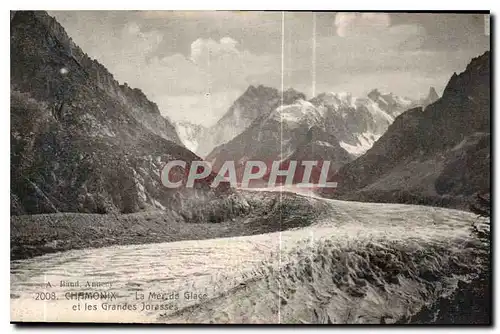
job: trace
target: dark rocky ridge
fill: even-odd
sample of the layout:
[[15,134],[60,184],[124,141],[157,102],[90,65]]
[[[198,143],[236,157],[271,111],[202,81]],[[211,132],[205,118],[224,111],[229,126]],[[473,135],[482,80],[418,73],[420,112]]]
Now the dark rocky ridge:
[[[293,183],[302,183],[305,168],[302,164],[303,161],[318,161],[317,165],[313,167],[310,175],[309,182],[315,184],[319,183],[322,168],[324,161],[330,161],[329,172],[327,175],[327,181],[332,181],[335,173],[339,168],[353,159],[352,156],[339,145],[338,140],[335,136],[327,133],[317,126],[313,126],[309,130],[306,135],[291,156],[289,157],[280,164],[280,169],[288,169],[291,161],[297,161],[297,165],[293,180]],[[277,176],[277,183],[284,183],[286,178],[281,176]],[[269,180],[270,172],[262,179]]]
[[[54,89],[58,89],[56,72],[49,74],[58,61],[61,66],[75,68],[79,73],[80,79],[91,83],[124,105],[136,120],[154,133],[177,144],[181,144],[174,127],[169,121],[160,114],[158,107],[155,103],[150,101],[140,89],[129,87],[125,82],[122,86],[105,67],[82,51],[67,34],[62,26],[52,17],[43,11],[16,11],[15,13],[11,12],[11,81],[12,89],[30,93],[33,98],[46,101],[55,98]],[[56,49],[60,59],[48,59],[55,56]],[[62,95],[66,92],[58,92]]]
[[330,160],[338,164],[334,168],[338,168],[344,164],[352,160],[352,156],[347,153],[338,143],[338,139],[334,135],[327,133],[322,129],[316,126],[312,126],[309,130],[302,143],[300,143],[294,153],[290,156],[289,160],[295,160],[299,161],[304,160]]
[[[267,115],[274,109],[281,104],[282,97],[281,92],[276,89],[262,85],[256,86],[250,85],[247,89],[231,106],[216,124],[200,133],[197,139],[199,146],[196,152],[202,156],[206,156],[216,147],[230,141],[250,126],[255,120],[263,115]],[[289,89],[283,92],[283,104],[290,104],[294,102],[298,99],[306,99],[305,95],[293,89]]]
[[399,116],[384,134],[367,153],[341,168],[338,175],[339,185],[336,196],[346,199],[383,202],[402,202],[459,207],[464,207],[466,200],[476,192],[490,192],[490,55],[489,51],[473,60],[461,74],[453,74],[441,98],[423,110],[419,108],[410,109]]
[[[194,195],[209,196],[206,191],[167,189],[161,184],[160,173],[165,163],[171,160],[183,160],[189,163],[200,158],[180,145],[180,141],[171,123],[160,115],[156,104],[148,100],[140,90],[119,84],[105,68],[95,60],[91,60],[67,35],[61,26],[45,12],[17,11],[11,19],[11,214],[26,214],[60,212],[88,212],[95,213],[118,212],[129,213],[151,208],[162,209],[180,203]],[[198,184],[204,189],[207,184]]]

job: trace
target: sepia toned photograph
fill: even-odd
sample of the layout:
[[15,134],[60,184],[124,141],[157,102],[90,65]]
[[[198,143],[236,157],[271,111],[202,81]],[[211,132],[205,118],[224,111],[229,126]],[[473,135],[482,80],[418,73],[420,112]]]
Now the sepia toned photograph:
[[383,11],[284,11],[62,10],[42,11],[12,10],[10,18],[10,323],[178,324],[417,325],[492,325],[491,182],[492,151],[490,11],[407,12]]

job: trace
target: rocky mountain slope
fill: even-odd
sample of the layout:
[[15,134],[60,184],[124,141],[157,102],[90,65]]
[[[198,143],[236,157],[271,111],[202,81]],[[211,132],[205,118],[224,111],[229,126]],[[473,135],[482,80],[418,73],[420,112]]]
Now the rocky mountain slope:
[[[216,147],[229,141],[241,133],[252,124],[253,121],[262,115],[266,115],[278,106],[281,102],[281,93],[276,89],[260,85],[256,87],[251,85],[247,89],[233,104],[220,120],[214,125],[198,133],[195,140],[199,144],[195,152],[204,158],[207,155]],[[285,104],[292,103],[299,98],[305,99],[305,95],[292,89],[290,89],[284,92],[283,96]]]
[[184,194],[163,187],[160,178],[161,169],[166,162],[173,159],[180,159],[188,162],[201,159],[183,147],[172,124],[161,116],[156,104],[148,100],[141,91],[118,83],[103,65],[88,57],[72,40],[57,21],[45,12],[19,11],[11,14],[11,210],[12,214],[60,212],[133,212],[148,208],[163,208],[181,200]]
[[[327,133],[318,126],[312,126],[292,154],[280,164],[280,169],[285,170],[289,168],[291,161],[297,161],[297,166],[294,174],[293,183],[302,183],[306,168],[303,164],[304,161],[317,161],[317,165],[313,166],[309,178],[309,183],[318,184],[320,180],[323,164],[326,160],[330,162],[329,169],[327,176],[327,181],[333,181],[336,171],[345,164],[352,161],[353,157],[345,150],[340,146],[336,137]],[[276,180],[280,184],[285,182],[286,178],[282,176],[278,176]],[[262,179],[269,180],[270,174],[268,172]]]
[[[364,97],[357,98],[348,93],[322,93],[309,101],[317,108],[327,109],[332,133],[340,139],[342,147],[355,156],[363,154],[385,131],[394,118],[404,111],[412,107],[419,106],[425,107],[435,101],[438,97],[435,90],[432,86],[427,97],[416,100],[398,96],[392,93],[382,93],[376,89],[372,90]],[[248,128],[261,115],[267,115],[281,104],[281,93],[276,89],[259,85],[258,87],[250,86],[233,104],[222,118],[214,125],[208,128],[187,122],[178,122],[177,128],[182,141],[189,148],[202,157],[207,157],[218,146],[227,143]],[[305,95],[289,88],[285,93],[285,105],[289,104],[286,95],[290,96],[300,94],[302,99],[306,100]]]
[[373,146],[367,153],[341,168],[338,174],[339,184],[336,196],[349,199],[389,202],[403,202],[461,207],[464,201],[476,192],[490,192],[490,163],[491,159],[490,140],[491,125],[490,118],[490,55],[489,51],[470,62],[465,71],[458,75],[454,73],[447,85],[441,98],[425,108],[413,108],[398,116],[388,130]]
[[[283,105],[279,104],[273,108],[265,108],[248,128],[227,143],[215,148],[206,158],[218,169],[226,160],[234,160],[241,169],[247,160],[259,160],[264,161],[270,165],[274,161],[282,161],[286,164],[291,158],[301,158],[298,160],[330,160],[333,168],[337,168],[363,153],[385,132],[396,116],[417,102],[406,98],[402,98],[392,94],[383,94],[374,89],[366,98],[355,98],[347,93],[323,93],[307,101],[304,95],[296,92],[290,101],[285,99]],[[320,138],[310,141],[311,134]]]
[[[310,129],[315,127],[324,131],[325,127],[324,118],[320,111],[310,102],[305,100],[303,94],[296,92],[287,96],[288,100],[267,113],[263,113],[244,131],[226,144],[220,145],[205,159],[213,164],[215,170],[219,169],[225,161],[235,161],[237,174],[241,176],[246,161],[253,160],[264,161],[270,167],[274,161],[285,161],[290,158],[299,147],[311,145],[311,136]],[[335,147],[334,151],[340,154],[339,160],[352,159],[347,152],[339,146],[338,142],[335,138],[333,143],[322,142],[322,144]],[[333,136],[325,139],[332,140]]]

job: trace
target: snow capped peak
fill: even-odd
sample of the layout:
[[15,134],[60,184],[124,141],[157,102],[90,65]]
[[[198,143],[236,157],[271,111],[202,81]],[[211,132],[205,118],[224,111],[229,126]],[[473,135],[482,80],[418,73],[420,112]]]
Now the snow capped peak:
[[334,97],[340,100],[346,100],[348,101],[352,99],[352,94],[348,92],[330,92],[326,94],[333,97]]
[[373,89],[367,94],[368,98],[375,102],[381,102],[388,105],[394,104],[407,105],[414,103],[415,102],[411,99],[407,97],[397,95],[392,92],[381,92],[381,91],[377,89]]
[[368,98],[375,102],[382,103],[388,106],[392,104],[394,104],[398,102],[398,100],[404,101],[404,98],[400,98],[400,97],[391,92],[387,93],[385,92],[381,92],[377,89],[374,89],[367,94]]
[[194,124],[190,122],[186,121],[180,121],[175,123],[176,130],[182,142],[186,148],[194,152],[196,151],[199,145],[199,138],[205,129],[202,125]]
[[304,99],[300,99],[295,102],[295,103],[287,105],[283,105],[276,108],[274,112],[272,114],[280,115],[284,115],[292,113],[296,114],[298,116],[303,116],[308,113],[313,112],[317,112],[316,108],[315,107],[311,102],[303,100]]
[[386,111],[384,107],[388,105],[387,104],[383,107],[381,107],[379,103],[376,102],[378,101],[374,101],[371,99],[357,99],[356,103],[358,107],[366,108],[372,116],[376,122],[378,121],[382,121],[388,124],[390,124],[394,121],[394,117],[393,117]]
[[307,101],[303,99],[300,99],[296,101],[295,104],[298,104],[306,108],[314,108],[314,105],[309,101]]
[[416,105],[416,101],[406,97],[402,97],[395,94],[391,92],[387,93],[380,92],[378,89],[372,89],[367,95],[368,98],[363,100],[370,104],[376,104],[378,107],[383,113],[380,113],[378,109],[376,114],[381,114],[384,118],[391,119],[390,122],[396,117],[403,112],[412,107]]
[[399,104],[403,106],[407,107],[415,103],[414,102],[414,101],[407,97],[395,96],[395,101]]
[[279,106],[270,114],[269,118],[281,122],[285,122],[292,126],[299,123],[316,124],[321,121],[322,115],[321,113],[311,102],[300,99],[295,102],[295,103],[287,105]]
[[353,94],[346,92],[328,92],[326,93],[319,94],[319,95],[310,101],[316,105],[321,105],[332,108],[336,110],[343,108],[355,108],[355,102],[356,98],[351,95]]
[[370,91],[367,95],[370,99],[374,101],[378,100],[378,98],[382,95],[379,91],[378,89],[374,89]]

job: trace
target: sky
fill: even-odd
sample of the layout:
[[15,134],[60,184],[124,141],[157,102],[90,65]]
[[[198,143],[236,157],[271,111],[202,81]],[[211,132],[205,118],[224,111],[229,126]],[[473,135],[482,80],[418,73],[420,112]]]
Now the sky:
[[127,82],[129,86],[139,88],[153,101],[157,103],[162,114],[175,121],[184,120],[207,126],[214,124],[250,85],[264,85],[286,90],[291,87],[304,93],[309,98],[323,92],[348,92],[356,96],[363,96],[373,88],[416,99],[425,96],[432,85],[440,95],[452,73],[463,71],[471,59],[490,49],[489,35],[485,30],[484,14],[405,13],[291,12],[161,11],[50,11],[50,15],[54,16],[83,51],[103,64],[120,83]]

